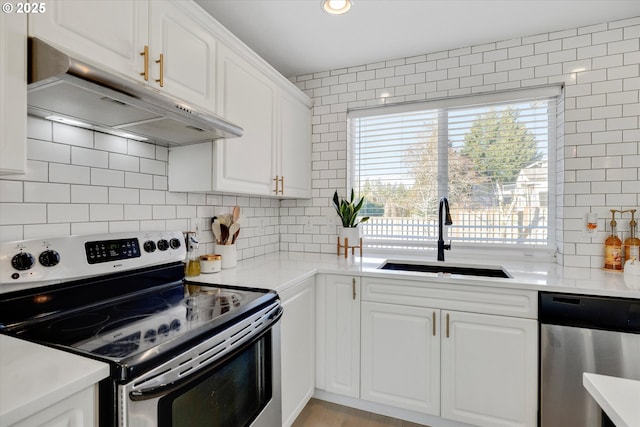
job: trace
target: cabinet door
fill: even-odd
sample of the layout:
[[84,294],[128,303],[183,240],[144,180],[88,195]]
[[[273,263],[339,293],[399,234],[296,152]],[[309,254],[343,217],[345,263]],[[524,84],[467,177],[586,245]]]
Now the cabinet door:
[[140,54],[148,43],[148,0],[127,0],[114,2],[99,0],[48,0],[46,4],[46,13],[29,15],[29,34],[47,41],[65,50],[81,56],[94,63],[103,65],[132,79],[143,80],[144,60]]
[[366,302],[362,302],[361,307],[362,312],[361,331],[362,335],[361,354],[361,398],[375,402],[428,414],[439,415],[440,409],[440,333],[437,327],[439,322],[440,310],[433,309]]
[[[215,69],[216,41],[197,15],[202,11],[191,3],[160,0],[155,0],[150,3],[149,10],[150,81],[151,86],[185,101],[202,107],[208,111],[215,111]],[[162,65],[162,89],[160,85],[160,54],[163,54]]]
[[215,141],[214,153],[215,159],[214,177],[216,190],[259,195],[274,195],[272,181],[275,176],[275,131],[274,127],[275,95],[275,88],[266,77],[247,62],[221,44],[218,47],[218,83],[220,98],[218,111],[220,115],[243,128],[243,137]]
[[26,172],[26,145],[27,111],[26,76],[27,19],[25,14],[17,14],[1,13],[0,18],[0,169],[0,174],[20,174]]
[[441,417],[464,422],[479,426],[537,426],[537,324],[536,320],[447,311],[442,311],[442,394]]
[[279,105],[279,156],[280,164],[278,169],[282,178],[283,196],[288,197],[311,198],[311,110],[303,103],[287,95],[281,95]]
[[315,316],[314,279],[310,278],[300,284],[288,289],[280,294],[284,311],[281,323],[281,354],[282,376],[282,426],[290,426],[302,410],[313,394],[315,385]]
[[97,400],[98,386],[96,385],[84,389],[49,406],[12,425],[12,427],[31,427],[35,426],[44,427],[73,427],[96,426],[98,421],[96,404]]
[[326,298],[323,305],[324,317],[326,323],[325,338],[325,379],[324,384],[326,391],[353,397],[359,397],[360,363],[360,278],[336,275],[326,275]]

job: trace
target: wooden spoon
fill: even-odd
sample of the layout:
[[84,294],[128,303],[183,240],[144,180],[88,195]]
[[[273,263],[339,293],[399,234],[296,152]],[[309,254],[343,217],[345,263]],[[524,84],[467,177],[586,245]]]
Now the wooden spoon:
[[234,243],[240,228],[238,223],[234,222],[228,229],[229,234],[230,238],[227,244],[232,244]]
[[212,225],[212,231],[215,237],[216,241],[217,244],[221,244],[221,225],[216,218],[213,222]]
[[229,230],[227,226],[223,224],[220,224],[220,232],[221,230],[220,239],[220,244],[225,245],[227,244],[227,241],[229,237]]
[[233,209],[232,217],[233,223],[236,223],[238,220],[240,216],[240,208],[237,204]]

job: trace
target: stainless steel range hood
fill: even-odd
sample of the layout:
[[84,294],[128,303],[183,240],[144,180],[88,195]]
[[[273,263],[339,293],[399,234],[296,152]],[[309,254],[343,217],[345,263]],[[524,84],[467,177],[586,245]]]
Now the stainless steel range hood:
[[135,139],[146,140],[164,145],[187,145],[222,138],[242,136],[241,128],[217,116],[198,110],[177,99],[151,88],[142,82],[136,83],[119,76],[109,73],[76,59],[36,38],[29,38],[28,110],[30,114]]

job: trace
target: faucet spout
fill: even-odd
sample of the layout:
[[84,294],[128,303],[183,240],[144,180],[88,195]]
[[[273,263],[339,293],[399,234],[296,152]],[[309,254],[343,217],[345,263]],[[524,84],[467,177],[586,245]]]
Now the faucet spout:
[[438,228],[437,259],[439,261],[444,261],[444,250],[451,250],[451,243],[445,245],[443,235],[443,207],[444,209],[444,225],[452,225],[453,223],[451,218],[448,200],[445,196],[439,200],[438,215]]

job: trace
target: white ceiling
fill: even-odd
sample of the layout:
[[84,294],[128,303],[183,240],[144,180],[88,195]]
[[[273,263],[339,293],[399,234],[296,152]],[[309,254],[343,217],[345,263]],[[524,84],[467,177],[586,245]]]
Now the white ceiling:
[[207,11],[286,77],[365,64],[457,48],[591,25],[624,18],[640,16],[640,0],[353,0],[353,7],[347,15],[333,16],[322,12],[319,0],[195,0]]

